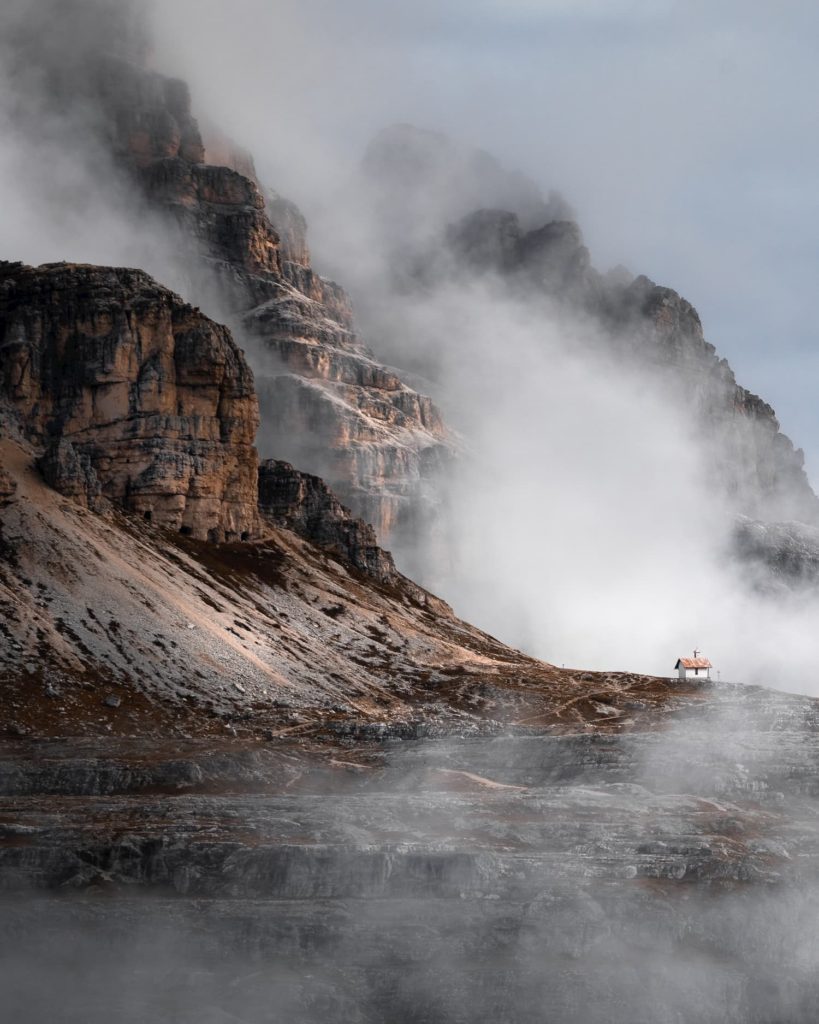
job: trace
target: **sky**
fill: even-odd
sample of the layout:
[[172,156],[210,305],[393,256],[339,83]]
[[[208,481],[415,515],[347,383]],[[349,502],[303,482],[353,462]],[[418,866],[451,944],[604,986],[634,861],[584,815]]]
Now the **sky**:
[[[708,339],[731,361],[740,382],[773,404],[786,432],[805,450],[812,481],[819,485],[819,406],[812,395],[819,362],[819,332],[811,298],[819,264],[819,197],[818,65],[819,8],[808,2],[672,2],[668,0],[422,0],[412,5],[385,0],[280,0],[272,4],[252,0],[176,0],[157,9],[162,31],[155,58],[192,80],[197,104],[253,150],[265,182],[294,198],[309,213],[353,166],[376,130],[399,120],[442,131],[489,150],[548,189],[558,188],[575,208],[596,265],[602,269],[621,263],[681,292],[700,311]],[[312,239],[320,266],[320,239]]]

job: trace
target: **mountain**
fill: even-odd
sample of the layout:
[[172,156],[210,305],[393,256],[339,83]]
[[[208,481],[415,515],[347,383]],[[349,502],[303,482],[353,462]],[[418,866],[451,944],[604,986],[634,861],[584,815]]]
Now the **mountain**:
[[428,263],[429,251],[439,245],[441,226],[482,209],[502,209],[510,211],[525,227],[533,229],[553,220],[572,215],[571,207],[555,192],[545,201],[536,185],[520,173],[507,169],[490,153],[461,144],[445,135],[406,124],[397,124],[380,131],[368,145],[360,169],[360,181],[342,195],[339,204],[342,208],[350,203],[362,212],[362,223],[366,224],[371,216],[375,217],[381,242],[387,242],[387,258],[397,285],[410,284],[413,276]]
[[[0,263],[0,586],[0,680],[9,729],[39,738],[110,726],[128,733],[239,728],[256,737],[292,721],[317,727],[439,728],[449,732],[482,732],[518,722],[559,725],[561,704],[568,700],[575,716],[608,722],[626,721],[625,705],[638,690],[661,702],[672,697],[656,680],[566,672],[525,656],[459,620],[447,605],[400,574],[370,525],[354,517],[322,480],[279,460],[260,461],[253,440],[259,419],[252,372],[229,332],[139,270],[57,264],[36,268]],[[608,693],[605,706],[590,699]]]
[[257,532],[257,456],[253,446],[258,425],[258,407],[251,371],[229,333],[140,272],[57,264],[37,270],[4,263],[0,267],[0,326],[3,360],[0,370],[0,394],[26,438],[43,451],[39,463],[47,482],[89,507],[101,496],[162,526],[212,541],[247,539]]
[[[738,383],[728,363],[706,339],[697,309],[673,290],[619,268],[604,274],[595,268],[571,209],[553,196],[547,204],[528,180],[503,170],[495,160],[438,134],[398,125],[376,137],[364,157],[350,192],[359,216],[370,224],[369,244],[380,250],[394,277],[366,282],[371,291],[413,293],[419,302],[430,303],[453,288],[462,290],[466,305],[472,301],[469,288],[479,283],[519,308],[534,324],[554,325],[571,337],[582,334],[590,347],[619,363],[649,374],[651,386],[696,425],[707,467],[706,487],[721,494],[735,513],[765,521],[799,520],[811,524],[819,523],[819,503],[804,472],[804,456],[781,431],[773,408]],[[425,229],[413,235],[404,228],[404,210]]]
[[[430,402],[375,360],[353,335],[346,294],[313,272],[298,210],[260,188],[251,159],[222,137],[203,142],[184,85],[145,70],[147,42],[125,0],[43,0],[14,42],[17,65],[46,74],[45,110],[61,109],[65,145],[91,148],[100,182],[112,175],[151,226],[169,230],[191,288],[184,298],[141,269],[68,263],[0,262],[0,991],[6,1016],[23,1024],[346,1022],[353,1024],[562,1021],[568,1024],[810,1024],[819,998],[817,789],[819,704],[812,698],[713,680],[559,668],[517,651],[458,618],[447,604],[401,574],[378,536],[435,515],[435,483],[458,447]],[[618,357],[657,368],[652,383],[697,396],[707,445],[738,508],[768,513],[782,506],[811,518],[814,498],[769,408],[741,388],[704,338],[693,307],[645,279],[595,273],[577,227],[488,157],[457,152],[468,190],[447,179],[444,200],[508,202],[521,188],[534,224],[518,208],[464,211],[435,223],[436,253],[422,232],[401,272],[413,300],[488,277],[528,312],[594,320]],[[816,574],[811,526],[783,527],[740,519],[747,564],[790,585]],[[484,472],[479,499],[499,498],[501,537],[533,559],[546,531],[528,530],[519,494]],[[435,136],[409,133],[424,149],[401,186],[423,189],[425,168],[449,167],[451,147]],[[369,156],[388,186],[392,131]],[[593,610],[594,589],[577,571],[577,587]],[[192,303],[225,309],[227,327]],[[18,130],[38,130],[24,102]],[[588,611],[588,642],[604,617]],[[481,413],[493,417],[498,381]],[[510,358],[516,382],[531,371]]]
[[186,700],[198,715],[254,710],[254,728],[290,705],[357,714],[406,718],[415,693],[473,673],[499,680],[524,665],[538,678],[548,669],[459,622],[447,606],[400,575],[369,525],[353,517],[321,480],[274,461],[260,463],[253,442],[259,418],[252,374],[229,332],[139,271],[58,264],[39,268],[3,263],[0,267],[0,416],[3,476],[2,571],[4,701],[18,686],[25,695],[19,715],[50,718],[49,687],[65,687],[68,707],[79,700],[86,714],[112,687],[144,712],[146,701],[161,701],[157,714],[177,713]]
[[446,605],[401,576],[367,524],[353,518],[322,481],[281,461],[259,461],[251,442],[258,418],[251,371],[229,332],[138,270],[82,266],[0,267],[0,913],[0,980],[6,1009],[24,1024],[57,1014],[69,1024],[155,1019],[225,1021],[319,1020],[480,1022],[548,1019],[623,1024],[634,1019],[808,1024],[816,1011],[816,838],[817,702],[804,697],[714,682],[561,669],[537,662],[458,620]]
[[[431,401],[404,383],[396,372],[381,365],[355,334],[349,300],[341,288],[319,276],[311,267],[304,219],[293,204],[260,186],[250,157],[213,129],[210,158],[184,83],[146,69],[149,51],[138,17],[140,4],[97,5],[103,13],[94,32],[78,31],[95,7],[84,0],[49,7],[49,18],[17,43],[17,86],[28,99],[17,112],[19,130],[37,139],[56,115],[72,126],[70,145],[92,153],[90,174],[119,175],[121,193],[132,206],[135,196],[142,196],[143,216],[156,215],[170,237],[176,263],[187,270],[190,296],[227,320],[254,363],[261,419],[258,442],[263,457],[283,458],[323,478],[385,538],[433,512],[436,500],[429,480],[454,453],[456,443]],[[76,47],[56,48],[61,33],[79,36]]]

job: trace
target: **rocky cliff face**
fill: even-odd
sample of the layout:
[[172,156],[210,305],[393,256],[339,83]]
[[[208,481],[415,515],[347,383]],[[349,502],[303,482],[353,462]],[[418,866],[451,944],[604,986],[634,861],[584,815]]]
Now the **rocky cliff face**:
[[156,523],[197,537],[221,540],[245,538],[257,532],[257,455],[253,446],[259,418],[252,374],[229,333],[140,272],[58,264],[35,269],[13,264],[0,264],[0,389],[26,437],[43,451],[39,463],[45,479],[60,492],[92,505],[100,495]]
[[474,645],[506,654],[504,647],[457,623],[450,608],[400,575],[369,524],[353,517],[321,480],[279,462],[259,463],[253,443],[259,419],[252,375],[229,333],[139,271],[58,264],[36,268],[0,263],[0,606],[3,612],[0,687],[10,708],[26,710],[12,695],[33,686],[48,699],[57,679],[77,696],[76,686],[129,687],[131,700],[177,704],[182,697],[226,712],[238,702],[276,719],[281,706],[350,707],[348,697],[358,691],[372,710],[383,700],[396,708],[404,703],[407,679],[418,673],[431,680],[433,667],[471,660]]
[[[395,372],[382,367],[354,334],[350,302],[341,288],[319,276],[311,267],[304,218],[293,204],[259,186],[251,158],[213,132],[213,157],[207,153],[184,83],[147,71],[141,64],[112,53],[89,53],[83,65],[64,68],[54,87],[66,107],[74,96],[97,111],[98,131],[151,206],[166,215],[180,244],[180,259],[205,269],[198,275],[201,304],[227,312],[234,332],[250,353],[256,371],[262,423],[258,443],[262,456],[283,458],[325,478],[352,509],[374,525],[384,540],[435,505],[430,480],[453,451],[453,442],[431,401],[405,384]],[[71,0],[82,8],[87,0]],[[213,163],[216,158],[234,166]]]

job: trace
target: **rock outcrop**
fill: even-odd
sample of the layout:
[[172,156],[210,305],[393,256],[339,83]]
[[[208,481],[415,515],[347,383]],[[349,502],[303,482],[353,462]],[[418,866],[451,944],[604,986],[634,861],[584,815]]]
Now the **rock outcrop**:
[[259,466],[259,513],[276,526],[292,530],[323,549],[337,554],[360,570],[383,582],[390,582],[397,579],[397,572],[391,555],[380,547],[373,527],[360,519],[355,519],[320,478],[297,471],[289,463],[268,459]]
[[17,486],[16,482],[4,468],[0,465],[0,508],[3,508],[10,504],[16,498]]
[[87,453],[80,451],[69,441],[62,437],[51,442],[42,456],[37,460],[37,464],[44,479],[49,486],[65,496],[70,497],[89,507],[93,507],[101,493],[102,489],[91,459]]
[[61,492],[92,505],[100,495],[156,523],[197,537],[221,540],[246,538],[257,530],[257,456],[254,445],[259,413],[251,372],[229,332],[139,271],[58,264],[35,268],[3,263],[0,267],[0,392],[14,413],[25,437],[44,451],[38,463],[47,481]]

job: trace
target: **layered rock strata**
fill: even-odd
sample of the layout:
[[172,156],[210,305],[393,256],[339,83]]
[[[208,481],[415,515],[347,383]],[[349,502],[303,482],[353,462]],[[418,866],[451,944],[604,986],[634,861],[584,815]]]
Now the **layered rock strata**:
[[229,333],[140,271],[54,264],[35,269],[16,264],[1,264],[0,269],[0,390],[26,438],[43,451],[38,463],[47,481],[63,493],[91,505],[101,496],[160,525],[212,541],[247,538],[257,530],[257,457],[254,444],[259,415],[251,371]]
[[98,109],[100,129],[117,160],[138,182],[143,196],[173,224],[183,260],[204,267],[205,274],[197,272],[196,301],[215,312],[227,311],[232,328],[248,351],[256,372],[262,422],[258,443],[262,456],[283,458],[325,478],[353,511],[373,524],[385,541],[435,504],[431,481],[453,451],[453,441],[431,401],[405,384],[396,373],[381,366],[354,333],[349,299],[341,288],[318,275],[311,267],[304,218],[293,204],[259,186],[251,158],[212,132],[214,156],[236,166],[216,166],[209,157],[184,83],[147,71],[140,65],[108,53],[91,55],[80,73],[74,66],[63,73],[62,93],[82,97]]

